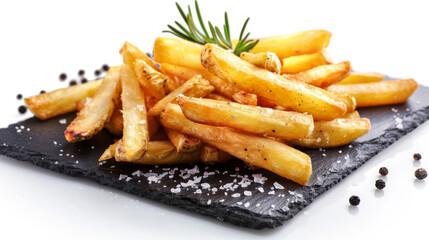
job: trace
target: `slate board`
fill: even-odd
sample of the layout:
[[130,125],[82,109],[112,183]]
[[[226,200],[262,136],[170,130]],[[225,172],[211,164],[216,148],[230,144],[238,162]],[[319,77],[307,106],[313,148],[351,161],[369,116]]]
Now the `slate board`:
[[310,156],[312,160],[313,174],[307,186],[302,186],[264,170],[250,170],[242,162],[235,160],[228,164],[205,165],[201,164],[189,164],[170,166],[147,166],[109,161],[100,165],[97,160],[107,146],[113,142],[114,138],[104,130],[88,141],[72,144],[66,142],[63,133],[67,125],[59,123],[65,118],[68,124],[75,117],[74,113],[44,121],[33,118],[11,125],[7,128],[0,130],[0,154],[24,161],[28,161],[35,165],[72,176],[88,178],[101,184],[119,189],[123,191],[202,214],[217,218],[218,220],[249,228],[259,229],[276,227],[290,219],[317,197],[349,174],[376,154],[424,122],[429,118],[429,88],[421,86],[405,104],[359,109],[361,116],[371,119],[372,129],[368,134],[349,145],[330,149],[300,149]]

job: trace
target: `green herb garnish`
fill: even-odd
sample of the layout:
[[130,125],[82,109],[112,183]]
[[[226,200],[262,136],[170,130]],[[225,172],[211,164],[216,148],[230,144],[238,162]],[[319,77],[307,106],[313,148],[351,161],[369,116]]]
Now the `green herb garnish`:
[[211,35],[208,32],[201,15],[197,1],[195,1],[195,8],[197,15],[202,31],[198,29],[194,21],[191,10],[190,6],[188,4],[188,12],[186,15],[178,3],[176,1],[176,5],[181,15],[187,26],[187,29],[181,24],[175,20],[175,24],[180,28],[180,30],[170,25],[168,25],[169,30],[162,31],[173,34],[178,37],[190,41],[204,45],[204,44],[209,43],[215,44],[225,49],[232,49],[234,54],[238,56],[243,52],[247,52],[251,50],[260,40],[256,40],[248,39],[250,32],[245,35],[244,34],[245,29],[250,18],[247,18],[241,30],[238,42],[234,49],[231,39],[230,29],[229,24],[227,12],[225,12],[225,22],[223,26],[224,36],[217,26],[213,26],[209,20],[208,24]]

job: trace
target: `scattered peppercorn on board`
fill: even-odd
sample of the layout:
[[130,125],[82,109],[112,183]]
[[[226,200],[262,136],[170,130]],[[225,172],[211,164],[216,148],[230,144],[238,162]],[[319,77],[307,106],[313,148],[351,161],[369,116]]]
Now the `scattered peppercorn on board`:
[[147,166],[121,162],[108,161],[98,162],[98,158],[114,139],[105,129],[93,138],[83,143],[68,143],[64,137],[64,130],[74,117],[74,113],[42,121],[34,117],[0,130],[0,154],[22,161],[28,161],[35,165],[72,176],[88,178],[98,183],[140,196],[209,216],[214,217],[218,220],[253,229],[273,228],[290,219],[316,198],[368,160],[373,156],[393,143],[401,137],[413,130],[429,118],[429,88],[420,86],[411,98],[403,104],[358,109],[361,116],[371,119],[372,128],[369,133],[348,145],[329,149],[300,149],[311,157],[312,161],[313,174],[308,184],[303,186],[264,170],[252,170],[238,160],[228,164],[205,165],[201,163],[164,166]]

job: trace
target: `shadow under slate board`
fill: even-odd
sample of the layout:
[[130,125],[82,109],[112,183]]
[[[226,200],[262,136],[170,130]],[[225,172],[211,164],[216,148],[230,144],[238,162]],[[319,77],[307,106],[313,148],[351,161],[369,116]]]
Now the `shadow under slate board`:
[[429,118],[429,88],[421,86],[405,104],[359,109],[361,116],[371,119],[372,129],[368,134],[349,145],[328,149],[300,149],[309,155],[312,160],[313,174],[307,186],[302,186],[262,169],[252,170],[238,160],[226,164],[206,165],[199,163],[168,166],[148,166],[114,162],[112,159],[99,164],[98,158],[114,139],[109,133],[103,130],[92,139],[87,141],[73,144],[66,142],[63,133],[67,125],[75,117],[74,113],[44,121],[33,118],[11,125],[7,128],[0,129],[0,154],[22,161],[28,161],[35,165],[72,176],[88,178],[101,184],[122,190],[126,192],[185,209],[237,225],[253,229],[273,228],[290,219],[317,197],[349,174],[376,154],[424,122]]

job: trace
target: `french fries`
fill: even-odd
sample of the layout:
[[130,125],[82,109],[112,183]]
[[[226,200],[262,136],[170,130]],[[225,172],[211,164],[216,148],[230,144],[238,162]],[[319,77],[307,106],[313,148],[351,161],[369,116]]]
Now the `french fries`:
[[348,75],[351,69],[350,62],[347,61],[336,64],[328,65],[323,65],[292,75],[282,75],[289,79],[295,79],[309,84],[321,88],[325,88],[341,80]]
[[[152,94],[156,97],[160,96],[164,96],[170,92],[175,89],[169,77],[153,68],[148,64],[144,60],[136,59],[133,64],[134,64],[134,70],[136,74],[137,78],[143,87],[146,88],[149,94],[154,92],[157,94]],[[151,86],[147,86],[148,83]],[[156,89],[154,91],[152,87]]]
[[263,68],[271,72],[275,73],[280,74],[282,65],[279,59],[274,53],[270,52],[252,53],[247,52],[243,52],[240,54],[240,58],[245,61],[249,62],[258,67]]
[[250,51],[253,53],[267,52],[268,51],[273,52],[281,59],[292,56],[315,53],[321,51],[329,45],[329,41],[332,34],[325,30],[309,30],[287,35],[272,37],[261,38],[254,48]]
[[[191,152],[183,153],[177,152],[175,147],[171,143],[170,141],[150,141],[148,144],[148,148],[145,154],[141,157],[133,162],[134,163],[148,165],[158,165],[181,164],[186,163],[199,162],[201,154],[200,151]],[[114,157],[116,152],[116,149],[120,141],[118,141],[108,147],[99,159],[99,161],[102,161],[110,159]]]
[[200,59],[201,51],[203,46],[199,44],[184,40],[180,39],[172,38],[157,38],[155,41],[153,50],[154,60],[160,64],[167,63],[192,69],[197,70],[203,71],[205,70],[201,63],[201,57]]
[[208,164],[221,163],[225,163],[232,159],[233,157],[229,154],[214,147],[209,145],[204,145],[201,150],[201,154],[200,159],[201,157],[201,162]]
[[133,162],[140,158],[146,152],[149,140],[148,121],[146,111],[145,99],[143,91],[142,91],[131,67],[127,64],[123,64],[121,70],[121,75],[122,93],[121,97],[123,117],[123,136],[116,148],[115,159],[118,161],[124,161]]
[[340,118],[330,121],[318,121],[314,122],[314,129],[311,135],[304,139],[284,140],[289,144],[301,146],[309,148],[320,148],[335,147],[343,145],[348,144],[354,140],[366,134],[370,129],[370,121],[365,118]]
[[357,72],[351,72],[347,77],[335,84],[355,84],[362,83],[379,82],[383,80],[386,76],[383,74],[372,72],[361,73]]
[[282,60],[282,66],[281,73],[286,74],[294,74],[311,69],[318,66],[323,65],[331,64],[332,62],[329,55],[327,53],[324,48],[322,51],[310,54],[306,54],[284,58]]
[[307,184],[312,172],[310,158],[305,154],[284,144],[268,138],[259,137],[237,132],[228,128],[211,126],[197,123],[191,121],[186,118],[178,105],[168,104],[165,108],[160,117],[161,123],[165,126],[180,132],[197,138],[204,142],[230,154],[242,160],[250,165],[263,168],[303,185]]
[[164,128],[164,130],[172,144],[174,145],[178,153],[179,152],[194,152],[200,149],[201,143],[199,140],[185,135],[174,130],[168,128]]
[[133,66],[132,65],[136,59],[138,59],[142,60],[146,63],[152,68],[157,71],[159,71],[159,69],[155,62],[143,52],[135,46],[128,42],[125,42],[120,51],[123,57],[123,60],[124,64],[128,64],[129,66]]
[[330,86],[327,90],[331,92],[338,93],[342,93],[347,94],[354,97],[356,100],[357,107],[364,107],[394,104],[402,103],[406,101],[417,88],[418,86],[417,82],[413,79],[404,79],[400,80],[393,80],[378,82],[357,84],[335,85]]
[[225,101],[230,102],[231,100],[223,96],[216,93],[211,93],[207,95],[206,98],[212,99],[214,100]]
[[202,63],[210,72],[229,83],[244,90],[265,98],[275,104],[283,107],[289,110],[300,112],[306,112],[312,114],[315,120],[330,120],[341,117],[346,113],[346,107],[344,103],[333,94],[321,89],[299,81],[291,81],[277,74],[272,73],[263,69],[260,69],[249,63],[244,61],[232,54],[212,44],[206,44],[201,54]]
[[204,78],[208,80],[215,89],[216,92],[222,95],[239,103],[250,105],[257,105],[257,96],[254,94],[248,93],[230,85],[229,85],[221,79],[208,72],[206,69],[200,71],[184,67],[177,66],[167,63],[163,63],[160,70],[167,74],[173,75],[185,81],[191,78],[196,75],[200,75]]
[[98,80],[94,81],[91,81],[84,84],[72,86],[67,88],[58,89],[51,92],[41,94],[31,97],[25,99],[25,102],[29,110],[37,117],[42,120],[44,120],[60,115],[72,112],[77,110],[76,102],[80,100],[84,99],[88,97],[93,97],[97,91],[102,81],[103,80]]
[[351,113],[356,111],[355,110],[357,105],[355,98],[347,94],[345,94],[337,93],[336,96],[343,101],[347,108],[347,113]]
[[205,99],[191,98],[179,95],[178,100],[179,104],[185,116],[189,119],[195,122],[216,126],[230,127],[241,131],[264,136],[270,136],[283,139],[297,139],[304,138],[312,132],[313,128],[313,118],[309,115],[299,113],[275,110],[268,108],[264,108],[244,105],[236,103]]
[[[120,67],[111,67],[107,73],[106,76],[99,87],[91,102],[87,105],[78,113],[76,118],[72,121],[65,131],[65,139],[70,142],[75,142],[89,139],[103,128],[105,124],[110,118],[113,112],[115,106],[115,102],[117,102],[119,97],[120,83]],[[76,103],[74,103],[75,107]]]
[[214,87],[210,85],[210,83],[199,75],[197,75],[190,79],[181,86],[169,94],[158,102],[149,110],[148,115],[155,116],[159,115],[166,105],[171,102],[174,102],[179,95],[181,94],[192,97],[203,97],[214,91]]

